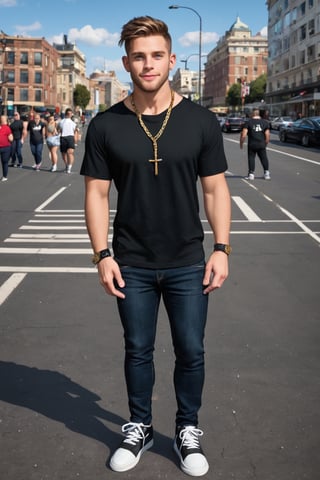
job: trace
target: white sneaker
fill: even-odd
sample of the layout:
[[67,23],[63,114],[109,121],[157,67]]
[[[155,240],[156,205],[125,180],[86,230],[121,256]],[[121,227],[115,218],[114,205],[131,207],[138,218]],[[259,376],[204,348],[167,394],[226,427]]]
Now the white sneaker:
[[270,180],[271,178],[270,173],[267,169],[264,173],[264,179],[266,180]]
[[1,181],[4,182],[8,180],[7,177],[2,177]]
[[53,165],[51,169],[51,172],[56,172],[57,170],[57,166],[55,165]]
[[254,180],[254,178],[255,178],[253,173],[249,173],[245,178],[247,180]]
[[191,476],[201,476],[206,474],[209,469],[209,465],[200,445],[199,437],[203,435],[203,431],[193,426],[186,426],[179,429],[174,441],[174,449],[180,460],[180,467],[183,472]]
[[151,425],[145,425],[141,423],[135,423],[131,422],[123,425],[122,430],[126,438],[121,443],[119,448],[115,452],[111,458],[110,462],[110,466],[113,471],[119,472],[123,472],[131,469],[137,465],[143,452],[152,447],[153,443],[153,429]]

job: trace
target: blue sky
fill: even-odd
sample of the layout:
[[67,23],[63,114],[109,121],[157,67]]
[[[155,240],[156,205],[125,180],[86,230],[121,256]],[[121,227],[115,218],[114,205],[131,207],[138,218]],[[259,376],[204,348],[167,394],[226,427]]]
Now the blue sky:
[[[50,42],[61,43],[64,33],[86,55],[88,75],[95,70],[115,70],[120,81],[129,81],[128,75],[123,69],[121,59],[124,50],[117,45],[122,25],[135,16],[148,15],[164,20],[168,24],[173,40],[173,50],[177,55],[177,64],[175,69],[185,67],[181,60],[198,51],[199,27],[199,17],[193,12],[187,9],[168,9],[170,5],[175,4],[195,9],[202,18],[202,50],[204,54],[210,52],[216,45],[217,40],[226,32],[238,17],[248,25],[254,35],[258,32],[267,33],[268,14],[265,0],[184,0],[175,2],[170,0],[84,0],[56,0],[52,1],[36,0],[0,0],[0,29],[9,35],[20,35],[36,37],[44,37]],[[198,58],[194,55],[188,59],[188,68],[197,70]]]

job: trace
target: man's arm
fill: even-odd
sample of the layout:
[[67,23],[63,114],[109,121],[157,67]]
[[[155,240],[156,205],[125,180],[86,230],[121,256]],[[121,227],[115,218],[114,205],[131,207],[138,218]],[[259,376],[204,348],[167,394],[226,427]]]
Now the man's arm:
[[245,139],[248,133],[248,129],[247,128],[243,128],[240,134],[240,147],[242,150],[243,146],[243,145],[245,141]]
[[[229,240],[231,219],[231,200],[229,190],[224,173],[220,174],[201,178],[203,193],[204,205],[207,218],[213,233],[213,244],[218,243],[229,244]],[[212,253],[207,262],[205,274],[203,281],[205,288],[204,293],[208,293],[217,288],[221,287],[228,274],[228,255],[220,250]]]
[[[99,252],[104,249],[108,248],[109,210],[109,196],[111,181],[97,179],[90,177],[85,177],[85,214],[86,224],[92,247],[94,252]],[[121,276],[120,270],[118,265],[112,257],[108,257],[103,259],[97,264],[100,282],[108,294],[116,296],[123,299],[125,295],[116,288],[114,281],[121,287],[124,287],[124,282]]]

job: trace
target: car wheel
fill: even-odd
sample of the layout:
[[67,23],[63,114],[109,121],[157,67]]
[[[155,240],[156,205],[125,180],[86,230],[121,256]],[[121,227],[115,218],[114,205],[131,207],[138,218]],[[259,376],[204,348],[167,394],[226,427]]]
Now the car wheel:
[[305,134],[302,138],[301,142],[303,146],[308,147],[309,145],[309,137],[306,135]]
[[286,135],[284,131],[280,131],[280,136],[279,134],[280,140],[280,141],[285,142],[286,142]]

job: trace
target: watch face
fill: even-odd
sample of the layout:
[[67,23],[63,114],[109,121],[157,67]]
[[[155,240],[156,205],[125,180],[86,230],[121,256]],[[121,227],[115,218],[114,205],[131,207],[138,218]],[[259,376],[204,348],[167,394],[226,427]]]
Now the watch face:
[[232,249],[230,245],[225,245],[225,251],[228,256],[231,252],[232,250]]

